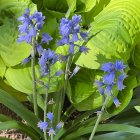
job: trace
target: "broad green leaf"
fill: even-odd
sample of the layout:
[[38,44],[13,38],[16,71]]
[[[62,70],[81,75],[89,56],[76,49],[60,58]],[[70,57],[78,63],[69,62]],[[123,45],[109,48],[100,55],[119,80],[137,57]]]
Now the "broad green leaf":
[[0,3],[0,24],[1,22],[0,31],[0,55],[7,66],[13,66],[18,64],[25,58],[29,56],[31,47],[30,45],[26,45],[25,43],[20,43],[22,44],[17,43],[18,31],[18,27],[17,29],[19,22],[18,24],[17,18],[22,15],[27,7],[29,7],[33,10],[37,9],[36,8],[35,5],[32,4],[30,0],[12,0],[4,1],[6,0],[1,0]]
[[122,111],[129,103],[130,102],[133,95],[133,89],[137,86],[137,82],[135,77],[133,76],[128,76],[128,79],[127,77],[125,81],[124,82],[124,86],[125,84],[126,88],[120,92],[119,92],[117,97],[119,100],[121,104],[120,107],[116,108],[117,107],[113,104],[107,109],[109,113],[114,114],[116,114]]
[[27,101],[26,95],[23,93],[16,90],[10,86],[6,80],[4,80],[0,79],[0,89],[1,89],[7,92],[17,99],[17,100],[22,101]]
[[140,106],[136,106],[134,107],[139,113],[140,111]]
[[0,114],[0,122],[3,122],[13,120],[11,118],[2,114]]
[[140,136],[135,134],[124,133],[120,132],[111,132],[113,133],[108,133],[99,135],[94,137],[95,140],[130,140],[134,139],[135,140],[139,140]]
[[[10,85],[17,90],[23,92],[23,93],[32,94],[32,75],[31,68],[28,63],[28,65],[26,66],[19,66],[11,68],[8,68],[6,72],[5,76]],[[49,92],[54,92],[57,88],[58,81],[59,79],[55,76],[56,77],[52,77],[51,80]],[[59,62],[57,63],[53,66],[52,65],[51,71],[51,75],[53,76],[57,70],[58,71],[61,67],[61,65]],[[46,89],[46,88],[38,83],[37,84],[37,91],[42,94],[45,93]],[[35,66],[36,70],[36,76],[37,80],[38,80],[40,76],[39,66],[37,65]],[[47,81],[47,75],[44,79],[43,77],[43,81],[46,85]]]
[[[134,51],[132,57],[133,62],[134,66],[138,68],[139,70],[140,68],[140,54],[139,56],[140,52],[140,45],[136,45],[134,49]],[[139,44],[140,44],[140,43],[139,42]]]
[[44,13],[44,15],[46,18],[44,22],[45,22],[45,23],[42,28],[41,31],[41,32],[45,32],[51,34],[49,35],[53,35],[55,33],[58,26],[58,25],[57,21],[55,17],[48,14],[45,15]]
[[34,140],[36,140],[40,139],[39,135],[36,134],[34,130],[26,125],[23,124],[13,120],[9,121],[7,121],[0,123],[0,130],[14,129],[18,129],[25,133],[27,135]]
[[77,10],[75,11],[80,12],[87,12],[91,10],[97,3],[98,5],[98,1],[100,0],[96,1],[98,0],[77,0]]
[[[27,124],[33,128],[39,135],[40,133],[40,136],[42,136],[42,132],[38,129],[40,128],[37,128],[37,124],[39,120],[38,120],[34,114],[30,111],[22,104],[9,94],[6,92],[0,89],[0,103],[1,103],[6,106],[11,110],[14,112],[20,117],[27,122]],[[1,128],[2,130],[2,127]]]
[[125,63],[130,57],[130,55],[134,47],[137,42],[137,38],[139,37],[140,27],[140,10],[139,12],[140,6],[140,1],[138,0],[135,1],[131,0],[116,0],[118,1],[112,0],[94,19],[94,20],[91,25],[92,29],[91,28],[90,33],[93,37],[88,41],[87,45],[90,49],[88,54],[82,54],[76,62],[76,64],[85,67],[93,69],[98,69],[102,63],[107,62],[111,60],[120,59],[124,61]]
[[[105,132],[109,131],[124,132],[131,133],[140,135],[140,129],[139,127],[135,127],[130,125],[122,124],[100,124],[98,127],[96,132]],[[82,127],[70,134],[65,137],[64,140],[69,140],[74,139],[78,137],[92,132],[94,126],[89,126],[91,127]]]
[[97,88],[94,87],[94,83],[96,79],[95,77],[99,76],[100,78],[101,73],[98,71],[83,68],[81,69],[80,69],[78,73],[70,80],[71,88],[69,86],[68,96],[71,102],[76,109],[82,111],[94,109],[101,106],[102,102],[103,102],[103,98],[102,97],[99,93],[97,89]]
[[0,77],[3,77],[5,73],[6,69],[6,66],[3,61],[1,57],[0,58]]

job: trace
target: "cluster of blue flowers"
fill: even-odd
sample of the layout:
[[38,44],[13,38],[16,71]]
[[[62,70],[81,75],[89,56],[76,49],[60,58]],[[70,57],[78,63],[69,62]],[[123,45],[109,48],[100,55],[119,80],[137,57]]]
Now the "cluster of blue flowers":
[[106,63],[102,65],[101,70],[102,70],[108,74],[105,74],[101,80],[102,81],[96,81],[95,83],[97,86],[99,91],[102,95],[107,94],[111,95],[113,97],[114,105],[115,103],[116,107],[119,107],[120,105],[120,103],[118,99],[114,96],[112,92],[113,86],[117,86],[118,90],[121,91],[126,87],[123,84],[124,79],[127,77],[126,72],[125,74],[124,69],[126,69],[126,65],[124,65],[122,61],[116,60],[116,63],[111,63],[113,62]]
[[72,54],[74,54],[75,47],[77,47],[80,49],[77,51],[87,53],[89,49],[85,46],[80,46],[77,44],[75,43],[78,41],[82,40],[86,40],[88,34],[84,32],[81,32],[81,28],[80,24],[82,21],[80,14],[79,16],[75,14],[70,21],[68,18],[63,18],[61,19],[60,28],[59,26],[60,33],[62,37],[62,39],[58,41],[58,45],[60,45],[61,46],[67,44],[65,45],[69,45],[69,49],[68,52]]
[[[42,17],[42,12],[39,12],[35,11],[34,14],[30,15],[30,10],[28,9],[27,8],[25,12],[20,18],[19,16],[18,21],[22,22],[22,25],[19,25],[19,32],[20,32],[19,36],[17,40],[19,43],[24,41],[28,44],[34,45],[40,57],[44,51],[42,45],[44,43],[49,44],[49,40],[50,42],[53,38],[49,35],[45,33],[42,34],[42,37],[41,42],[38,42],[37,39],[38,34],[44,23],[44,21],[42,21],[46,18],[43,16]],[[29,62],[30,60],[30,58],[25,58],[22,63],[23,64],[25,64]],[[31,55],[32,57],[32,53],[31,51]]]
[[50,135],[49,136],[54,135],[57,133],[54,131],[58,131],[61,127],[62,128],[64,124],[61,120],[56,126],[55,129],[52,127],[52,123],[54,118],[54,116],[52,112],[48,112],[46,116],[48,120],[48,122],[41,121],[38,123],[38,127],[44,132],[48,130],[48,132],[46,132]]
[[53,51],[49,49],[48,50],[44,49],[42,54],[41,55],[40,59],[39,57],[39,62],[38,62],[40,66],[41,75],[43,76],[47,75],[49,71],[49,67],[58,61],[58,57],[56,53]]

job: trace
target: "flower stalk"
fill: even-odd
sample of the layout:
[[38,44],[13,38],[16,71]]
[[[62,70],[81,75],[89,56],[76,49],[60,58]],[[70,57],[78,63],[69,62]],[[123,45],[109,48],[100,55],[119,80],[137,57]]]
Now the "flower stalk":
[[36,85],[36,81],[35,68],[35,46],[33,43],[32,48],[32,56],[31,65],[32,73],[32,77],[33,91],[33,100],[34,112],[37,117],[38,117],[38,111],[37,100],[37,96]]
[[[50,78],[51,78],[50,74],[50,70],[49,68],[48,77],[48,81],[46,89],[45,97],[44,104],[44,122],[48,121],[47,120],[46,114],[47,114],[48,100],[48,94],[49,90]],[[47,134],[45,130],[44,132],[44,136],[45,140],[47,140]]]
[[103,104],[101,110],[99,114],[98,115],[97,113],[98,117],[96,121],[95,125],[93,129],[90,137],[89,140],[93,140],[95,134],[98,126],[100,122],[102,115],[104,112],[106,106],[108,102],[110,96],[108,95],[107,95]]

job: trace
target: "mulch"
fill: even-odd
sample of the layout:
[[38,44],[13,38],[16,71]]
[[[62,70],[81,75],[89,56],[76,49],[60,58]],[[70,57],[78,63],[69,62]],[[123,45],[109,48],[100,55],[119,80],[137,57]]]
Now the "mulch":
[[[11,129],[9,130],[0,131],[0,137],[10,138],[12,140],[31,140],[31,138],[30,138],[24,134],[22,133],[18,130]],[[0,105],[0,114],[3,114],[7,116],[12,118],[13,119],[21,122],[22,120],[18,115],[13,112],[5,106],[1,104]],[[28,102],[24,102],[26,103],[22,103],[29,108],[30,110],[31,108],[31,107],[29,103]]]

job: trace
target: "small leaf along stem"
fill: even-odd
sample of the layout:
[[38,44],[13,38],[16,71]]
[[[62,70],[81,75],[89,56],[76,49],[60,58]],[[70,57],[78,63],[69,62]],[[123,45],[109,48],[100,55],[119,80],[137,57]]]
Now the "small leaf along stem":
[[94,127],[90,136],[89,140],[93,140],[95,134],[98,126],[100,122],[102,115],[105,109],[106,104],[107,104],[109,99],[109,95],[107,95],[103,104],[100,112],[97,119]]
[[[48,81],[46,89],[45,97],[44,104],[44,122],[48,121],[47,120],[46,114],[47,114],[48,100],[48,95],[50,82],[51,77],[50,73],[50,69],[49,67],[48,77]],[[47,140],[47,134],[45,130],[44,135],[45,140]]]
[[31,65],[32,73],[32,77],[33,91],[33,100],[34,112],[37,117],[38,117],[38,111],[37,100],[37,96],[36,85],[36,81],[35,68],[35,43],[33,43],[32,48],[32,54]]

